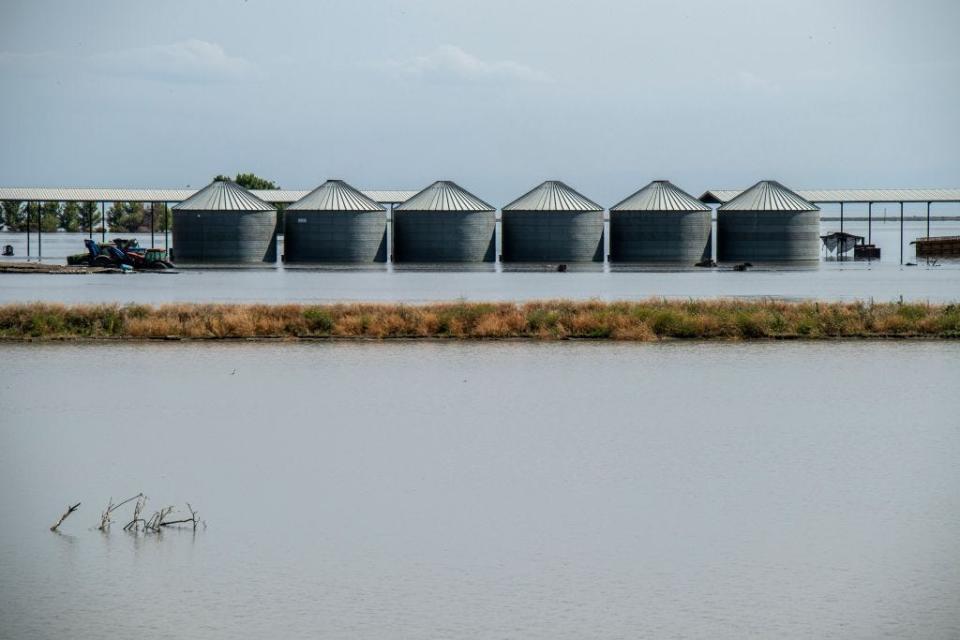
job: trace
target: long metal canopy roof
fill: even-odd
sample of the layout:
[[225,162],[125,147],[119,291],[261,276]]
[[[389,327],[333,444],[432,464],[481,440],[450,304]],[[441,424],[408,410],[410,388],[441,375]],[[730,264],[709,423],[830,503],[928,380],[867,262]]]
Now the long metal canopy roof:
[[[960,202],[960,189],[956,188],[948,189],[833,189],[811,190],[797,190],[794,192],[809,202],[829,203],[910,202]],[[717,189],[707,191],[698,199],[702,202],[709,204],[725,204],[740,194],[745,190]]]
[[[79,202],[182,202],[197,193],[199,189],[151,189],[105,188],[34,187],[27,188],[8,187],[0,187],[0,200]],[[253,195],[272,204],[289,204],[299,200],[310,192],[307,190],[250,190]],[[395,204],[404,202],[418,192],[411,190],[368,190],[361,192],[366,196],[382,204]]]

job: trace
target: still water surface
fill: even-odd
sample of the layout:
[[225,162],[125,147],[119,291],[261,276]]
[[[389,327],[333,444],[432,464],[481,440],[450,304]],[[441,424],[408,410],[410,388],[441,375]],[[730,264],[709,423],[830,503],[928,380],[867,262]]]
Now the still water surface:
[[[0,354],[0,637],[389,638],[943,638],[960,636],[960,397],[960,343],[832,342],[787,344],[427,343],[1,345]],[[93,529],[105,501],[145,490],[154,505],[190,500],[209,522],[208,530],[145,538]],[[71,500],[84,503],[57,536],[46,529]]]
[[[0,274],[0,303],[36,300],[76,303],[86,302],[155,303],[184,301],[325,303],[347,301],[367,301],[412,303],[464,299],[516,301],[543,298],[626,300],[653,297],[772,297],[788,299],[873,300],[881,301],[904,300],[946,302],[960,300],[960,261],[903,268],[899,264],[899,223],[874,222],[872,238],[883,250],[883,261],[870,263],[824,261],[810,269],[756,269],[743,273],[713,269],[653,270],[621,265],[571,266],[566,274],[544,268],[501,265],[457,266],[433,266],[387,265],[368,267],[315,268],[270,266],[240,269],[185,269],[177,274],[140,273],[126,276],[108,275],[67,276]],[[44,255],[63,257],[83,246],[81,234],[47,234]],[[933,221],[932,234],[960,234],[960,221]],[[907,239],[925,234],[924,222],[907,222]],[[847,221],[846,230],[866,234],[866,223]],[[0,243],[25,241],[23,234],[0,234]],[[821,227],[825,233],[839,229],[838,223],[827,221]],[[913,246],[906,245],[905,261],[915,261]],[[140,237],[141,244],[149,244],[149,235]]]

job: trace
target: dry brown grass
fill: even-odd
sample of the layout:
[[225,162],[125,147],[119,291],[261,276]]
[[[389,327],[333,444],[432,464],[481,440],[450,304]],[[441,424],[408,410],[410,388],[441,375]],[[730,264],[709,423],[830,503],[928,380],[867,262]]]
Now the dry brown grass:
[[420,305],[367,304],[303,305],[215,305],[211,304],[135,305],[67,305],[40,303],[0,306],[0,337],[11,339],[179,338],[183,339],[422,338],[493,339],[518,338],[551,339],[585,338],[642,341],[665,339],[790,339],[911,337],[960,338],[960,305],[839,303],[721,300],[614,302],[553,300],[522,303],[455,303]]

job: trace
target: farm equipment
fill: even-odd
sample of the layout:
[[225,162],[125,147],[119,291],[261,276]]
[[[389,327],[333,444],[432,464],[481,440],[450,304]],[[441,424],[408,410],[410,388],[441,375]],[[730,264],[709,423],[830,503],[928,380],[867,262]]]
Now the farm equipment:
[[167,259],[166,251],[162,249],[140,247],[135,239],[127,239],[117,238],[111,243],[97,243],[90,239],[85,239],[84,243],[88,250],[87,254],[79,254],[68,257],[68,264],[102,267],[128,268],[149,270],[172,269],[176,266]]

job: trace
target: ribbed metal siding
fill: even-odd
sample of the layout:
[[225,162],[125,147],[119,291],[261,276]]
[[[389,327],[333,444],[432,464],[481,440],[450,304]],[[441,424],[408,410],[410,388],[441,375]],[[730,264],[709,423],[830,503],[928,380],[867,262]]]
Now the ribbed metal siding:
[[385,262],[387,254],[386,245],[386,215],[384,211],[370,212],[294,211],[286,210],[284,217],[284,262],[311,262],[356,263]]
[[395,262],[431,263],[436,262],[493,262],[495,258],[495,213],[491,211],[465,212],[443,211],[409,211],[395,210],[393,216],[393,252]]
[[761,211],[720,211],[718,212],[717,235],[718,262],[798,262],[819,261],[820,211],[783,212]]
[[693,264],[710,258],[712,250],[712,230],[711,211],[686,212],[622,211],[610,211],[610,260],[616,262],[655,262]]
[[504,262],[594,262],[603,260],[603,211],[576,212],[570,211],[502,211],[502,257]]
[[190,211],[174,211],[173,240],[174,258],[179,263],[241,263],[272,262],[276,261],[276,212]]

